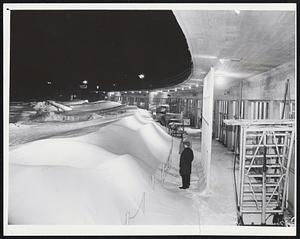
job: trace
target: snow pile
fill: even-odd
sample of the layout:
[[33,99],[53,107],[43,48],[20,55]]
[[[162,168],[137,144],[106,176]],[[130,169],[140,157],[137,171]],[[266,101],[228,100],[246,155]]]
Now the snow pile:
[[53,121],[75,121],[79,120],[79,117],[77,116],[71,116],[65,115],[60,112],[59,113],[55,112],[39,112],[33,117],[34,121],[44,122]]
[[73,142],[69,139],[48,139],[34,142],[19,148],[12,152],[11,157],[9,190],[9,223],[14,224],[124,224],[126,211],[131,208],[136,208],[140,200],[141,192],[145,190],[150,190],[148,180],[135,159],[128,155],[119,156],[106,151],[96,146],[77,142]]
[[79,104],[75,105],[72,106],[73,112],[67,112],[71,114],[79,112],[96,111],[108,109],[121,106],[121,104],[117,102],[107,101],[99,101],[97,102],[91,102],[83,104]]
[[157,168],[160,163],[166,161],[168,157],[171,144],[171,137],[146,114],[143,117],[140,110],[138,113],[132,116],[126,117],[118,121],[100,129],[93,133],[75,138],[73,139],[83,142],[94,144],[116,154],[129,154],[143,161],[149,167],[152,173]]
[[88,118],[88,120],[91,120],[103,118],[104,117],[100,115],[95,113],[92,113]]
[[72,110],[72,108],[62,104],[56,102],[51,100],[48,100],[48,103],[56,107],[57,107],[58,111],[68,111]]
[[73,101],[68,101],[60,102],[63,104],[68,106],[79,105],[89,103],[89,101],[87,100],[71,100]]
[[9,129],[12,130],[22,128],[30,128],[30,125],[22,124],[21,122],[17,122],[15,123],[9,123]]
[[33,110],[34,109],[37,111],[47,112],[56,111],[58,110],[57,107],[54,106],[49,104],[45,101],[41,101],[43,102],[38,102],[33,106]]
[[[39,140],[16,147],[10,151],[9,194],[9,224],[125,224],[125,212],[136,210],[140,202],[143,192],[151,192],[151,176],[160,163],[167,159],[172,139],[157,125],[153,121],[147,112],[140,111],[135,115],[127,117],[109,125],[102,127],[97,131],[80,137]],[[172,202],[174,196],[161,191],[154,201],[159,204],[161,200]]]
[[30,104],[32,104],[34,109],[39,112],[49,112],[60,111],[58,112],[68,111],[72,110],[72,108],[56,102],[51,100],[46,101],[39,102],[35,103],[33,102]]

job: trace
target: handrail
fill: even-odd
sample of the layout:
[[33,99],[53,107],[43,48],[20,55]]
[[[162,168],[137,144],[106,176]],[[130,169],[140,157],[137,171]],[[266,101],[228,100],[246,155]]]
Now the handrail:
[[129,220],[134,219],[138,214],[141,209],[142,209],[142,210],[145,215],[145,192],[143,192],[141,201],[138,208],[133,216],[130,216],[130,211],[127,211],[125,215],[126,217],[126,219],[125,224],[127,225],[129,224]]

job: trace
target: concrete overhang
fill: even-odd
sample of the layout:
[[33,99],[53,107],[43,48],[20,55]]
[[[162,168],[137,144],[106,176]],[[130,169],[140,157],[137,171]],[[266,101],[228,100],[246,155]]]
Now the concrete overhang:
[[192,56],[193,64],[193,71],[188,80],[183,83],[183,85],[196,80],[201,81],[209,71],[210,67],[215,67],[216,77],[224,77],[229,84],[241,79],[244,79],[271,69],[294,59],[295,57],[295,11],[278,11],[246,10],[237,12],[233,10],[172,10],[185,36]]

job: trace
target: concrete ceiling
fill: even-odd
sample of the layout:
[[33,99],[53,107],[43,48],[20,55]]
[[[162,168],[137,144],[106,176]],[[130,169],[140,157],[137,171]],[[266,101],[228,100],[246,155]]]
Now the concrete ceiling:
[[217,75],[226,79],[231,83],[239,79],[243,79],[269,70],[294,59],[295,55],[295,12],[291,11],[241,11],[238,13],[232,10],[220,11],[196,10],[175,10],[174,14],[186,37],[192,57],[194,67],[193,72],[189,80],[184,83],[188,84],[195,83],[204,78],[212,65],[216,69]]

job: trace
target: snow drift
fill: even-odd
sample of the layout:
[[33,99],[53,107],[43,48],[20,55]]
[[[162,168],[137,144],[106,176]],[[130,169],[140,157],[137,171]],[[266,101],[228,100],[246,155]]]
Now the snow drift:
[[150,118],[150,115],[146,114],[143,110],[139,110],[135,115],[121,119],[117,122],[104,127],[93,133],[79,137],[73,139],[76,140],[96,145],[109,151],[120,155],[125,154],[129,154],[139,159],[149,166],[152,173],[160,164],[160,163],[166,161],[168,157],[171,144],[171,137],[159,126]]
[[[95,132],[80,137],[39,140],[19,146],[10,151],[9,192],[9,205],[8,212],[10,224],[124,224],[126,212],[137,208],[140,202],[142,193],[151,191],[151,176],[160,164],[167,159],[171,144],[171,138],[163,129],[154,122],[146,111],[138,110],[136,114],[122,119],[104,127]],[[172,202],[174,195],[162,193],[165,202]],[[159,202],[160,198],[155,200]]]
[[63,104],[68,106],[79,105],[84,104],[90,102],[87,100],[71,100],[73,101],[68,101],[60,102]]

